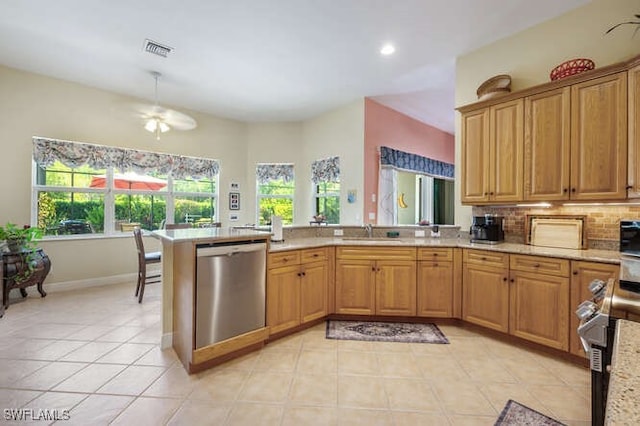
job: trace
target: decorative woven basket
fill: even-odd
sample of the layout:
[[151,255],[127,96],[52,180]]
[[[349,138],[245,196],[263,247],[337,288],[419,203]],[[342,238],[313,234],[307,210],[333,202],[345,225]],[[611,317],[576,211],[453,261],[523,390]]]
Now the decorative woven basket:
[[595,69],[595,63],[591,59],[581,58],[577,58],[564,62],[553,69],[550,74],[550,78],[552,81],[560,79],[580,73],[586,71]]

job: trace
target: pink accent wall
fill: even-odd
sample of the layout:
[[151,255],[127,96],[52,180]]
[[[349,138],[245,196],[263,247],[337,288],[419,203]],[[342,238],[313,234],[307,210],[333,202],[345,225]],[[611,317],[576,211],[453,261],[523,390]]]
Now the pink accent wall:
[[363,222],[378,222],[368,220],[369,212],[375,212],[377,217],[377,202],[372,202],[372,194],[376,194],[377,201],[379,165],[379,147],[383,146],[453,164],[455,156],[455,144],[453,135],[423,123],[401,113],[380,104],[371,99],[365,98],[364,147],[364,203]]

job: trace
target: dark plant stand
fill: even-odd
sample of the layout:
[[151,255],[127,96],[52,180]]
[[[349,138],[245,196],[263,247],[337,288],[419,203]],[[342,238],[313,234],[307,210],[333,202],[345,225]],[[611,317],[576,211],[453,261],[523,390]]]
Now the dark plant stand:
[[[4,309],[8,309],[9,301],[9,294],[12,289],[18,288],[23,298],[27,296],[27,287],[36,285],[38,291],[43,298],[47,295],[43,288],[43,283],[51,268],[51,263],[43,249],[36,249],[34,250],[23,250],[19,252],[2,253],[3,267],[3,282],[2,303]],[[29,262],[33,265],[30,273],[25,274],[29,267]]]

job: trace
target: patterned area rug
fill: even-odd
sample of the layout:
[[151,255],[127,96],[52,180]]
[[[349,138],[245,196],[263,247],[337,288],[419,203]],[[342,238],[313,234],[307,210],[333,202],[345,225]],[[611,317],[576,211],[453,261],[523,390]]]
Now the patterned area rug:
[[342,321],[327,320],[326,337],[327,339],[373,341],[418,343],[425,343],[448,344],[449,342],[439,328],[433,324],[426,324],[379,322]]
[[494,425],[538,425],[561,426],[565,425],[543,414],[536,411],[513,400],[509,400]]

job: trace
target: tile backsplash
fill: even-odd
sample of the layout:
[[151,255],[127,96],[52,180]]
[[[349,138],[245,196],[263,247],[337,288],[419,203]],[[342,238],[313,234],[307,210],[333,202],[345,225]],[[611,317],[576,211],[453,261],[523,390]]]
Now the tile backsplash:
[[544,215],[582,215],[587,216],[586,227],[588,248],[595,249],[618,250],[619,246],[619,223],[621,219],[640,219],[640,205],[632,205],[626,206],[617,205],[613,206],[554,206],[546,208],[516,207],[491,207],[479,206],[473,207],[473,215],[496,214],[504,217],[505,240],[516,242],[524,242],[525,236],[525,215],[529,214]]

